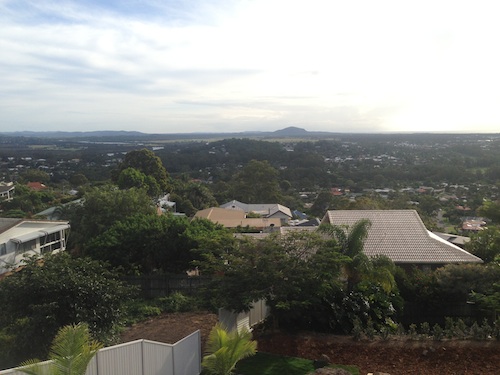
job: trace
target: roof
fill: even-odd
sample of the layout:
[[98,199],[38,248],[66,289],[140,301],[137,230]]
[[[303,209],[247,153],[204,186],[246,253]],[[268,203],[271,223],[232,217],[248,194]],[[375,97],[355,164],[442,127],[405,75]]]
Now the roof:
[[27,185],[30,189],[37,191],[42,190],[47,188],[47,186],[39,182],[28,182]]
[[229,210],[224,208],[216,207],[213,207],[197,211],[194,217],[208,219],[212,221],[232,219],[240,220],[238,219],[244,219],[246,216],[245,212],[240,210]]
[[452,234],[437,232],[434,231],[433,233],[441,238],[458,246],[462,246],[469,242],[470,242],[470,237],[468,237]]
[[246,218],[245,212],[240,210],[234,210],[217,207],[212,207],[197,212],[194,216],[196,218],[204,218],[216,223],[220,224],[227,228],[246,227],[259,228],[278,227],[282,224],[279,218]]
[[0,184],[0,193],[3,193],[8,192],[14,190],[15,190],[15,186],[12,184]]
[[328,210],[322,222],[330,223],[334,225],[344,225],[351,226],[362,219],[370,219],[371,225],[364,247],[365,254],[372,257],[378,255],[385,255],[396,263],[419,264],[473,263],[482,263],[481,259],[473,255],[427,230],[419,216],[415,210]]
[[0,243],[5,243],[9,241],[20,243],[26,242],[34,239],[69,228],[70,226],[67,221],[48,221],[30,220],[16,219],[0,218]]
[[291,218],[293,216],[291,210],[287,207],[280,204],[275,203],[271,204],[248,204],[235,200],[220,205],[220,208],[236,210],[240,210],[246,213],[252,212],[260,215],[269,217],[274,215],[278,213],[282,213],[287,216]]

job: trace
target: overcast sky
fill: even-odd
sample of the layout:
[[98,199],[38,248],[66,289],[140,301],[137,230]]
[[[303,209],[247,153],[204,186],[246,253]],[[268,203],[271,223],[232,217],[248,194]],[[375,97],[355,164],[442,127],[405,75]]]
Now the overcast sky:
[[152,133],[218,132],[260,130],[274,131],[289,126],[297,126],[312,131],[357,132],[500,132],[500,21],[500,1],[492,1],[312,0],[199,0],[78,0],[0,0],[0,131],[32,130],[47,131],[133,130]]

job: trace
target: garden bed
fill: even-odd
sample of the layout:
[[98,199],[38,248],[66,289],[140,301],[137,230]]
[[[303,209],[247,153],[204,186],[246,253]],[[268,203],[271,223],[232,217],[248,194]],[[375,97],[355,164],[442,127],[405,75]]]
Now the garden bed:
[[[279,332],[265,332],[254,335],[258,342],[258,351],[316,360],[326,354],[332,363],[358,366],[362,375],[372,372],[385,372],[395,375],[413,374],[426,375],[466,374],[471,375],[500,374],[500,342],[495,340],[476,341],[472,340],[447,340],[437,341],[430,339],[411,340],[398,337],[385,340],[380,339],[355,341],[352,337],[310,333],[287,334]],[[176,313],[162,315],[134,325],[122,333],[122,342],[138,339],[147,339],[169,343],[173,343],[200,328],[203,342],[217,321],[217,315],[208,313]]]

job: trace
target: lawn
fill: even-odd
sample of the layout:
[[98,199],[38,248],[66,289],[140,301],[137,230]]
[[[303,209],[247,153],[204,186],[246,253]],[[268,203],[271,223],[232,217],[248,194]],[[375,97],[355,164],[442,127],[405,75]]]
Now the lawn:
[[[280,375],[284,374],[291,375],[304,375],[313,372],[315,369],[313,361],[305,359],[299,358],[282,356],[259,352],[254,356],[241,360],[237,365],[235,373],[243,375]],[[332,367],[340,367],[349,371],[355,375],[359,375],[359,370],[353,366],[332,365]]]

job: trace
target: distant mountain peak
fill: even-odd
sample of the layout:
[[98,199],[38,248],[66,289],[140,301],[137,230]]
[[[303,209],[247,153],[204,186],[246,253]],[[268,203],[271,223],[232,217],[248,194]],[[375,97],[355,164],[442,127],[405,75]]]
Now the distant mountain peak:
[[291,126],[274,132],[275,134],[294,135],[299,135],[306,134],[309,132],[308,131],[302,128],[294,127],[295,126]]

